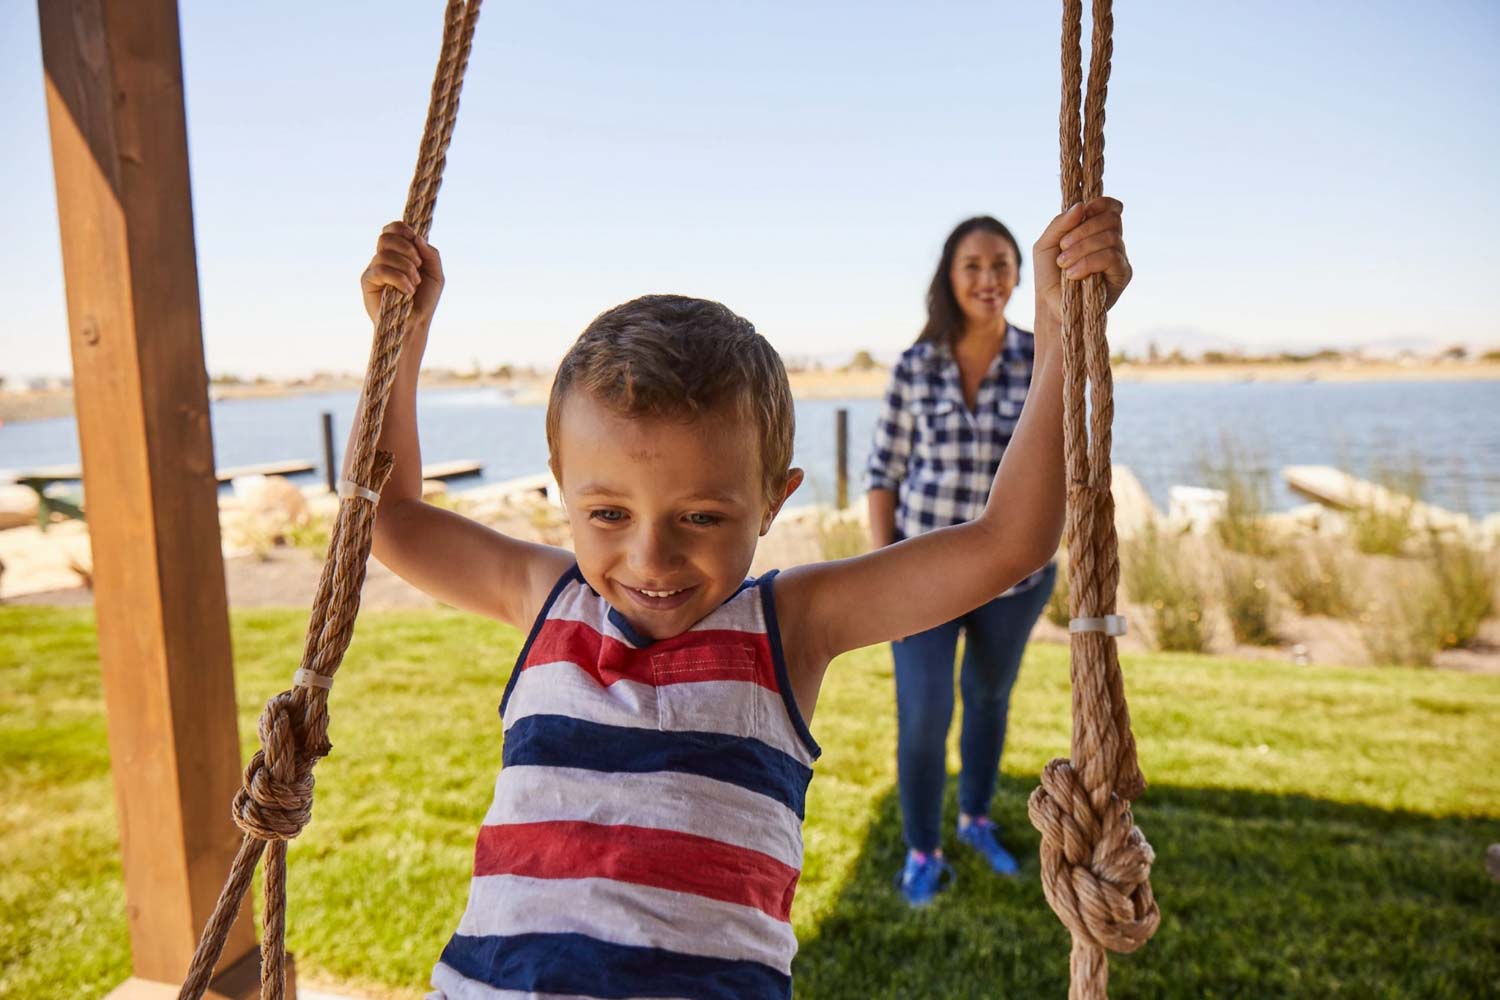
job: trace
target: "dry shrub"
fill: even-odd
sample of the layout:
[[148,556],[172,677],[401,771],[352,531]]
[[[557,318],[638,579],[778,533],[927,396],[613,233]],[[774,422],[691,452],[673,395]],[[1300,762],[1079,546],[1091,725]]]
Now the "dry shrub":
[[1351,563],[1332,542],[1308,540],[1305,544],[1287,550],[1279,558],[1276,569],[1277,580],[1299,614],[1342,618],[1352,617],[1357,613],[1360,604]]
[[283,533],[264,519],[251,516],[242,512],[236,512],[221,521],[222,539],[233,548],[245,550],[258,561],[268,561],[283,537]]
[[1275,630],[1276,607],[1268,576],[1259,560],[1234,557],[1230,554],[1221,564],[1225,610],[1234,637],[1237,643],[1261,646],[1275,646],[1279,640]]
[[823,512],[818,515],[817,530],[821,556],[824,561],[833,561],[861,555],[869,551],[869,541],[866,529],[859,519],[841,516],[836,513]]
[[325,556],[329,548],[334,519],[333,515],[329,514],[320,515],[314,514],[301,524],[288,527],[281,535],[281,541],[286,544],[309,552],[318,556]]
[[1460,541],[1444,541],[1434,535],[1430,540],[1428,559],[1431,570],[1431,590],[1427,598],[1437,643],[1440,649],[1469,647],[1477,635],[1480,623],[1494,612],[1497,572],[1493,561],[1486,552]]
[[1367,624],[1362,636],[1374,662],[1428,667],[1437,651],[1471,646],[1483,620],[1495,611],[1495,589],[1500,576],[1490,555],[1465,543],[1432,537],[1421,560],[1404,560],[1385,590],[1387,597],[1375,603],[1362,620]]
[[1055,584],[1044,610],[1045,619],[1057,627],[1066,629],[1069,625],[1071,618],[1068,568],[1066,563],[1059,559]]
[[1373,481],[1391,494],[1391,502],[1379,504],[1372,502],[1355,506],[1347,515],[1351,536],[1359,552],[1374,555],[1398,555],[1405,551],[1416,535],[1414,508],[1423,491],[1424,476],[1414,460],[1408,467],[1377,465],[1372,473]]
[[565,512],[542,499],[527,499],[521,504],[520,512],[524,518],[533,538],[548,546],[571,547],[571,528]]
[[1431,666],[1438,647],[1430,606],[1431,587],[1421,567],[1407,565],[1389,581],[1382,594],[1360,618],[1362,623],[1361,638],[1373,663],[1380,665]]
[[1226,496],[1225,511],[1215,524],[1215,533],[1222,544],[1231,551],[1259,556],[1272,555],[1278,547],[1266,517],[1271,505],[1271,483],[1270,472],[1264,456],[1242,449],[1231,437],[1222,438],[1217,457],[1201,461],[1203,475],[1210,486],[1223,491]]
[[1202,652],[1207,648],[1210,632],[1205,618],[1206,596],[1197,573],[1188,558],[1181,537],[1163,533],[1153,524],[1149,524],[1121,548],[1122,572],[1127,593],[1134,603],[1145,606],[1148,614],[1148,630],[1157,649],[1173,651]]

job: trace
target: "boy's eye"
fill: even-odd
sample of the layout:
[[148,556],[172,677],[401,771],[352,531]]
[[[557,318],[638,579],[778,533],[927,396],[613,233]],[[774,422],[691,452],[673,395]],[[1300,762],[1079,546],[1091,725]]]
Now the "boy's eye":
[[624,519],[624,512],[616,509],[599,509],[590,512],[589,517],[593,520],[611,524],[618,523]]
[[722,518],[716,515],[701,513],[692,513],[687,515],[687,519],[690,524],[700,527],[707,527],[714,526],[720,523]]

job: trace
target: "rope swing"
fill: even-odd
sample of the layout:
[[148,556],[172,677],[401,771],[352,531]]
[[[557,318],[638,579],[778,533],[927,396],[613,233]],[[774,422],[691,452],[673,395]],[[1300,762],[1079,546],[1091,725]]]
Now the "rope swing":
[[[1148,880],[1154,853],[1132,818],[1130,803],[1146,787],[1137,762],[1115,644],[1122,622],[1115,614],[1119,569],[1109,460],[1113,406],[1102,274],[1078,282],[1064,278],[1062,332],[1070,587],[1073,712],[1071,758],[1050,761],[1028,803],[1028,813],[1041,835],[1042,880],[1046,898],[1072,935],[1070,998],[1079,1000],[1106,996],[1109,950],[1132,953],[1154,934],[1160,917]],[[339,484],[340,503],[293,686],[270,699],[257,725],[262,747],[253,755],[233,804],[233,817],[245,836],[195,953],[178,1000],[202,1000],[262,854],[265,858],[261,1000],[282,1000],[285,992],[286,842],[298,835],[311,817],[315,764],[329,753],[327,698],[350,639],[367,568],[378,497],[392,469],[392,455],[376,450],[413,299],[386,286],[354,429],[347,479]],[[1111,0],[1095,0],[1087,98],[1080,123],[1082,0],[1063,0],[1061,154],[1063,207],[1096,198],[1102,192],[1104,104],[1112,49]],[[481,0],[447,0],[441,50],[417,164],[402,219],[424,238],[429,233]]]
[[[1071,759],[1052,759],[1027,803],[1030,820],[1041,833],[1041,872],[1045,897],[1072,936],[1070,1000],[1099,1000],[1107,995],[1108,950],[1132,953],[1153,935],[1161,918],[1149,882],[1153,851],[1132,817],[1130,802],[1144,790],[1119,667],[1116,639],[1124,622],[1115,614],[1119,567],[1111,482],[1112,381],[1106,332],[1106,292],[1103,275],[1092,275],[1081,281],[1062,280],[1063,422],[1066,456],[1072,707]],[[1105,101],[1112,51],[1112,0],[1094,0],[1088,88],[1080,131],[1082,0],[1063,0],[1061,178],[1063,210],[1102,195]],[[1091,410],[1085,403],[1085,383],[1091,388]]]
[[[261,974],[261,1000],[283,1000],[285,989],[285,916],[286,842],[299,834],[311,816],[314,765],[329,752],[327,697],[351,638],[371,546],[376,504],[393,466],[390,453],[375,450],[413,302],[410,295],[385,287],[356,422],[347,480],[339,485],[340,504],[310,618],[304,653],[292,687],[270,699],[257,725],[262,745],[246,768],[242,787],[233,801],[233,818],[245,834],[229,875],[193,957],[178,1000],[201,1000],[262,853],[266,854]],[[447,0],[440,56],[415,172],[403,214],[404,221],[425,238],[429,232],[455,121],[481,0]]]

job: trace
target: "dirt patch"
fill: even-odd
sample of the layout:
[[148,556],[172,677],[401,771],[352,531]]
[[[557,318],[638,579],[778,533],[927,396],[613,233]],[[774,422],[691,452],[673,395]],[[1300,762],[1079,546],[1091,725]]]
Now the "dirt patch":
[[[1275,620],[1276,644],[1259,646],[1236,643],[1220,609],[1213,610],[1207,653],[1244,659],[1319,664],[1365,665],[1370,657],[1360,622],[1318,615],[1302,615],[1284,607]],[[281,544],[262,546],[256,553],[227,556],[224,562],[227,597],[232,608],[311,608],[323,564],[321,546]],[[865,532],[861,509],[854,508],[839,516],[825,509],[805,508],[786,512],[760,542],[751,574],[853,554],[862,548]],[[87,545],[86,528],[74,522],[49,530],[47,545],[60,546],[52,563],[32,562],[28,572],[46,572],[50,585],[21,594],[0,590],[6,603],[79,607],[91,603],[92,593],[80,583],[82,576],[70,567],[64,541],[74,548]],[[570,543],[566,521],[559,510],[543,502],[497,502],[458,509],[514,537],[565,546]],[[371,560],[362,596],[363,609],[419,609],[440,607],[437,601],[408,584],[375,560]],[[1437,653],[1433,666],[1457,671],[1500,674],[1500,617],[1486,620],[1471,647]],[[1149,608],[1124,606],[1132,631],[1118,642],[1122,652],[1149,652],[1145,624],[1150,621]],[[1067,631],[1043,618],[1032,635],[1035,640],[1067,643]],[[35,528],[0,532],[0,542],[24,539],[40,549],[42,541],[24,533]],[[1359,566],[1358,576],[1378,578],[1381,560],[1371,558]],[[0,556],[19,568],[18,547],[0,545]]]

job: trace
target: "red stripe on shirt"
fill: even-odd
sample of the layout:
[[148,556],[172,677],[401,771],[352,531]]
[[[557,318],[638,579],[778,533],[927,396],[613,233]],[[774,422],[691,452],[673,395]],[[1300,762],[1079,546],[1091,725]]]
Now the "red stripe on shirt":
[[561,619],[547,619],[533,641],[522,669],[563,660],[577,665],[604,687],[622,679],[653,686],[689,682],[727,680],[751,682],[773,692],[779,691],[768,638],[765,634],[731,630],[704,630],[688,632],[639,649],[599,632],[584,622]]
[[513,875],[544,879],[600,878],[668,890],[753,907],[780,921],[788,921],[799,871],[757,851],[682,832],[626,825],[603,825],[577,821],[543,822],[481,826],[476,848],[474,876]]

